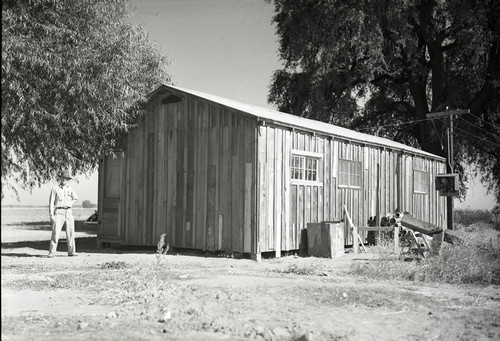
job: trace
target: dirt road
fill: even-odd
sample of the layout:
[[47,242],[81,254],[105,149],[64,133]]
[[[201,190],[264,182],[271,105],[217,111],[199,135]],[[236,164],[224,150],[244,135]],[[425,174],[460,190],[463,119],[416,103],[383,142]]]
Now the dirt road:
[[97,250],[93,231],[82,231],[77,240],[79,257],[66,257],[64,240],[55,259],[46,258],[48,240],[37,234],[36,240],[28,240],[34,235],[22,230],[13,233],[10,240],[2,239],[1,270],[2,300],[2,340],[282,340],[500,340],[500,291],[498,287],[475,287],[429,284],[405,281],[377,281],[356,275],[354,270],[378,261],[375,253],[351,254],[333,259],[288,256],[277,259],[265,259],[259,263],[246,259],[238,259],[206,254],[171,254],[159,256],[153,250],[113,249]]

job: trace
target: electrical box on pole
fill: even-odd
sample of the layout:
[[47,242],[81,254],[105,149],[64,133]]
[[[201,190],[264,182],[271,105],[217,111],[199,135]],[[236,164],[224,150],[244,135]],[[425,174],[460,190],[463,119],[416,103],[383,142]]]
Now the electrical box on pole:
[[441,196],[447,196],[447,228],[453,231],[454,221],[453,213],[454,209],[454,197],[459,196],[459,183],[458,174],[454,174],[454,161],[453,157],[454,153],[453,148],[453,116],[455,115],[471,113],[469,109],[453,110],[449,110],[446,107],[446,111],[429,113],[425,116],[428,118],[434,118],[449,117],[449,125],[447,129],[447,147],[446,151],[447,169],[447,174],[436,176],[436,188]]
[[458,174],[440,174],[435,177],[436,190],[438,190],[440,196],[450,196],[459,197],[459,178]]

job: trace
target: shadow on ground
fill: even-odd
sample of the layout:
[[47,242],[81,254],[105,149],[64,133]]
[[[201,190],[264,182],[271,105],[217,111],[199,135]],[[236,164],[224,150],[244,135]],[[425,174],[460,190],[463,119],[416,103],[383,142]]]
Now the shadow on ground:
[[[134,246],[128,245],[112,244],[108,247],[104,248],[98,248],[97,237],[93,236],[75,238],[77,253],[102,254],[108,254],[113,253],[117,254],[134,253],[153,254],[157,253],[157,247],[151,246]],[[36,241],[30,241],[8,242],[1,244],[1,253],[2,257],[46,257],[45,252],[48,252],[49,244],[49,240],[38,240]],[[181,255],[208,258],[232,258],[241,259],[250,258],[250,255],[237,253],[216,252],[188,249],[171,248],[167,253],[173,255]],[[64,239],[60,239],[57,250],[59,252],[67,252],[67,241]],[[30,249],[44,251],[44,255],[40,255],[39,252],[31,252],[25,249]],[[64,230],[61,235],[64,236]]]
[[[149,247],[138,247],[118,245],[112,245],[106,248],[98,248],[97,241],[97,237],[81,237],[75,239],[77,252],[84,253],[155,253],[157,248]],[[26,241],[2,243],[1,245],[2,251],[2,256],[11,257],[44,257],[47,255],[40,255],[37,253],[26,252],[26,249],[31,249],[43,251],[48,251],[49,245],[49,240],[43,240],[41,241]],[[59,252],[67,252],[67,241],[64,239],[60,239],[57,250]],[[61,235],[65,235],[63,231]]]
[[[139,246],[115,244],[106,245],[104,248],[98,247],[97,236],[97,224],[88,224],[84,221],[75,221],[75,231],[89,235],[84,237],[77,237],[75,241],[77,253],[102,254],[114,254],[137,253],[152,254],[157,253],[157,246]],[[1,257],[46,257],[49,247],[50,234],[48,234],[47,240],[26,240],[1,243]],[[206,258],[225,258],[250,259],[250,254],[234,252],[216,251],[211,251],[192,249],[170,248],[167,254],[191,256]],[[1,228],[6,228],[14,233],[16,230],[23,231],[51,231],[51,224],[45,221],[27,222],[4,224]],[[67,252],[67,243],[65,237],[65,227],[63,227],[57,250],[59,252]],[[301,257],[307,256],[299,250],[282,253],[282,256],[297,255]],[[262,259],[274,258],[275,252],[262,253]],[[28,249],[43,251],[43,256],[38,252],[32,252]]]

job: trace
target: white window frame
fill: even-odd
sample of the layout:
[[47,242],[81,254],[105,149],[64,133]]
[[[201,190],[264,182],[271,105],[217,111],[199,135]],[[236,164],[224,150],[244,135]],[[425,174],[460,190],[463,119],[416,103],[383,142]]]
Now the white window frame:
[[[319,180],[319,172],[321,159],[323,158],[323,154],[319,153],[297,150],[292,150],[292,154],[290,160],[290,175],[292,184],[297,184],[317,186],[323,186],[323,182]],[[312,164],[307,161],[313,162],[315,168],[314,169],[306,167]],[[315,179],[313,180],[307,179],[309,173],[309,177],[314,173]],[[296,160],[302,160],[302,161],[297,168],[295,164]],[[295,178],[296,174],[300,174],[300,178]]]
[[[344,188],[361,189],[363,182],[363,164],[361,161],[357,161],[345,159],[338,159],[338,169],[337,171],[339,188]],[[353,178],[354,176],[358,178],[360,184],[353,184]],[[352,170],[359,170],[359,173],[354,174]],[[342,181],[346,179],[347,184]],[[343,167],[347,165],[347,169]]]
[[420,170],[413,170],[413,192],[416,194],[423,194],[428,195],[430,191],[430,176],[429,172]]

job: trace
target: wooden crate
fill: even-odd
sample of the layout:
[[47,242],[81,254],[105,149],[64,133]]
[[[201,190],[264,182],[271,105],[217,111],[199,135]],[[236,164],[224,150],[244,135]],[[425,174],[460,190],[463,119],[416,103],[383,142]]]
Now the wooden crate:
[[332,258],[344,255],[344,223],[340,222],[322,222],[320,223],[311,223],[307,224],[308,255],[317,257]]

